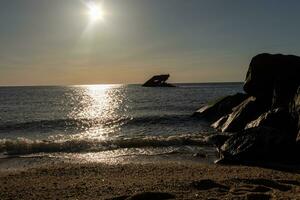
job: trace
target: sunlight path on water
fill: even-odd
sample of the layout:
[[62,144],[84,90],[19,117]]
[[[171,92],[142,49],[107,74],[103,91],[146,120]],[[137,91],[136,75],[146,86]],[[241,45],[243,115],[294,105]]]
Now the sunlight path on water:
[[85,127],[89,127],[85,131],[76,135],[71,136],[77,139],[83,138],[88,139],[93,139],[102,140],[107,139],[109,133],[113,133],[119,126],[104,126],[114,122],[120,120],[121,116],[119,114],[118,110],[124,99],[124,96],[114,89],[119,88],[123,85],[89,85],[87,86],[80,86],[83,90],[78,91],[82,93],[78,95],[80,98],[80,102],[69,115],[70,118],[81,120],[87,120],[87,123],[93,123]]

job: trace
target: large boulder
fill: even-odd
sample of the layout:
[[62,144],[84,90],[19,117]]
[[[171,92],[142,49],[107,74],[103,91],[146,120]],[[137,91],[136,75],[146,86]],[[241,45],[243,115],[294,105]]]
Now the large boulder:
[[[236,132],[244,129],[247,124],[258,117],[260,114],[264,112],[267,108],[264,103],[260,101],[254,97],[250,97],[244,101],[239,105],[237,107],[233,108],[233,111],[227,118],[226,115],[224,120],[223,118],[224,124],[218,124],[219,127],[222,132]],[[222,117],[221,119],[218,121],[222,121]]]
[[300,82],[299,73],[300,75],[300,57],[291,55],[274,54],[270,54],[264,53],[265,54],[260,54],[254,57],[251,62],[247,73],[246,80],[244,85],[244,89],[248,94],[256,97],[261,98],[273,105],[273,107],[281,107],[288,106],[295,94]]
[[239,162],[239,163],[251,161],[287,161],[293,159],[294,156],[293,153],[295,143],[294,143],[287,137],[285,133],[276,129],[268,127],[258,127],[254,128],[251,128],[237,133],[230,137],[223,145],[220,149],[221,158],[216,163],[230,163]]
[[242,102],[249,97],[249,96],[243,93],[238,93],[234,95],[227,96],[219,100],[213,104],[205,106],[201,108],[193,114],[194,117],[198,117],[203,118],[209,121],[215,121],[222,117],[224,115],[228,114],[232,112],[232,108],[236,107],[238,105]]
[[[230,162],[259,161],[275,160],[278,161],[295,161],[295,157],[300,151],[300,61],[300,57],[290,55],[274,54],[258,54],[252,60],[246,78],[244,89],[247,94],[239,94],[227,97],[219,101],[213,105],[206,106],[197,111],[194,115],[203,117],[213,122],[212,127],[223,132],[223,134],[218,134],[207,138],[207,141],[214,144],[217,148],[221,156],[219,163]],[[300,158],[296,161],[300,162]]]

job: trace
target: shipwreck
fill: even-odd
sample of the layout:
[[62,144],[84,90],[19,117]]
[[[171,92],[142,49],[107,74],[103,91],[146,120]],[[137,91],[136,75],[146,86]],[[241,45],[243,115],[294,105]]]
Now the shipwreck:
[[154,76],[142,85],[144,87],[175,87],[175,86],[166,82],[169,79],[170,75],[168,74],[164,74],[166,75],[158,75]]

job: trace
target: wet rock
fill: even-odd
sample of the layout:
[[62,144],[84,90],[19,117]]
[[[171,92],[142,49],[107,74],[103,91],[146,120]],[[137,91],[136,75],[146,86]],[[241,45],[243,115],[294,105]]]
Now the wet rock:
[[231,113],[233,108],[238,105],[242,102],[249,97],[249,96],[243,93],[238,93],[234,95],[227,96],[221,99],[215,103],[214,104],[205,106],[201,108],[193,114],[194,117],[198,117],[203,118],[209,121],[215,121],[227,114]]
[[142,87],[176,87],[173,85],[165,82],[169,79],[170,75],[168,74],[164,74],[166,75],[158,75],[154,76],[142,85],[144,86]]
[[218,133],[220,134],[216,134],[206,137],[205,140],[209,143],[215,145],[218,149],[234,134],[232,133]]
[[260,127],[262,126],[274,128],[287,133],[289,137],[293,140],[296,138],[297,134],[297,121],[286,108],[277,108],[264,113],[255,120],[247,124],[248,125],[244,128],[247,129],[256,127]]
[[247,73],[246,80],[244,85],[244,89],[248,94],[264,100],[273,104],[273,107],[283,107],[288,106],[295,94],[300,82],[299,76],[300,72],[300,57],[291,55],[274,54],[270,54],[264,53],[256,56],[252,59]]
[[229,115],[226,115],[222,117],[211,125],[211,127],[216,129],[220,131],[222,130],[222,126],[225,124],[228,119]]
[[143,193],[138,193],[126,199],[127,200],[153,200],[153,199],[157,200],[174,199],[175,197],[175,195],[169,193],[159,192],[141,192]]
[[296,94],[294,98],[294,100],[291,105],[291,109],[293,114],[294,114],[294,116],[298,122],[297,127],[298,135],[296,139],[299,144],[300,144],[300,87],[299,87]]
[[228,139],[220,149],[221,159],[216,162],[219,163],[229,163],[249,161],[263,161],[272,160],[279,161],[292,159],[293,156],[291,152],[294,142],[285,136],[288,134],[273,128],[267,127],[257,127],[241,131],[235,134]]
[[244,129],[247,124],[255,119],[262,113],[267,109],[264,103],[258,100],[254,97],[250,97],[244,101],[239,105],[237,107],[233,108],[233,112],[229,115],[226,121],[220,128],[222,132],[234,132],[239,131]]

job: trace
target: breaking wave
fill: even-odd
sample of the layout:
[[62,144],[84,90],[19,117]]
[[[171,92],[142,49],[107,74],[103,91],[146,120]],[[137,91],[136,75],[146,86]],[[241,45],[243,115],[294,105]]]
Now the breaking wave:
[[161,147],[182,146],[193,146],[208,145],[204,138],[200,136],[192,135],[182,135],[180,136],[156,137],[155,136],[149,137],[107,140],[100,141],[98,140],[75,140],[77,139],[69,140],[56,141],[38,140],[31,140],[23,138],[19,138],[15,140],[8,139],[4,139],[0,140],[0,152],[9,155],[20,155],[40,153],[54,153],[58,152],[67,153],[95,152],[119,149],[124,148],[145,148],[150,147],[157,148]]

